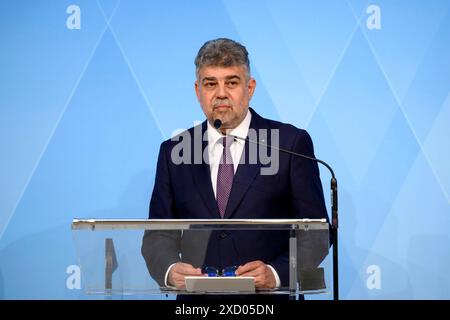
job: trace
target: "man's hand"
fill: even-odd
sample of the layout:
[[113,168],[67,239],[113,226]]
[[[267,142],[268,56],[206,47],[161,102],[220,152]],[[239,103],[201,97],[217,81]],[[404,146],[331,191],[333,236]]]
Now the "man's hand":
[[174,264],[170,269],[168,277],[168,284],[174,286],[178,289],[185,289],[185,277],[188,276],[202,276],[201,268],[195,268],[191,265],[186,263],[177,262],[179,263]]
[[255,277],[255,284],[256,288],[273,289],[276,285],[276,280],[274,275],[270,267],[263,262],[258,260],[259,261],[253,261],[245,264],[239,267],[234,273],[238,276],[248,276]]

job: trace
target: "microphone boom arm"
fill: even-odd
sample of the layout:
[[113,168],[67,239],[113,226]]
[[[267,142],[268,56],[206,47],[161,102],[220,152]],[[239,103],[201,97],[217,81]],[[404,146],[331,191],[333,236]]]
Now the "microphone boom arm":
[[242,141],[247,141],[254,144],[272,148],[279,151],[296,156],[320,163],[326,167],[330,172],[332,177],[331,178],[330,186],[331,192],[331,209],[332,213],[331,215],[332,221],[331,226],[333,245],[333,296],[334,300],[339,300],[339,290],[338,257],[338,192],[337,181],[333,170],[329,164],[322,160],[316,158],[301,154],[274,146],[266,144],[262,142],[254,141],[248,138],[244,138],[230,134],[226,134],[229,136]]

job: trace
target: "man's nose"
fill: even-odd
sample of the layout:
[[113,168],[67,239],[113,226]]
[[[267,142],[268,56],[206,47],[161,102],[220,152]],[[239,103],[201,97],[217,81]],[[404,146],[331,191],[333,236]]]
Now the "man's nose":
[[226,98],[228,97],[226,88],[225,84],[223,84],[219,83],[217,87],[217,98]]

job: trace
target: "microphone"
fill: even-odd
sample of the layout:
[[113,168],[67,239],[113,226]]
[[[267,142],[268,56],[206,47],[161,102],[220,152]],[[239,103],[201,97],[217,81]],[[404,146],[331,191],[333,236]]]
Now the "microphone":
[[217,130],[219,130],[222,125],[222,121],[219,119],[215,119],[213,123],[214,128]]
[[[246,141],[257,145],[271,148],[287,154],[317,162],[325,166],[330,172],[332,177],[331,178],[330,186],[331,190],[331,200],[332,222],[331,226],[332,230],[333,248],[333,295],[335,300],[339,300],[338,277],[338,200],[337,181],[333,170],[330,165],[323,160],[274,146],[270,145],[257,141],[252,140],[247,137],[245,138],[237,136],[230,134],[225,134],[227,135],[245,142]],[[214,119],[213,125],[216,130],[219,130],[222,125],[222,121],[219,119]]]

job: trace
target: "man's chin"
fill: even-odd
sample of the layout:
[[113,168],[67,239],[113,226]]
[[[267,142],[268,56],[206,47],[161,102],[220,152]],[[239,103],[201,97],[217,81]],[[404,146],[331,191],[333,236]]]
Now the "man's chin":
[[222,121],[222,124],[220,128],[221,131],[226,130],[231,130],[238,126],[234,123],[236,122],[228,122],[224,121],[223,123]]
[[214,111],[213,114],[213,122],[215,119],[219,119],[222,121],[222,125],[225,125],[231,123],[233,118],[233,114],[229,111],[227,110],[223,110],[225,111]]
[[217,108],[213,110],[213,115],[216,119],[218,118],[222,120],[223,121],[229,120],[231,118],[232,114],[233,113],[231,108]]

